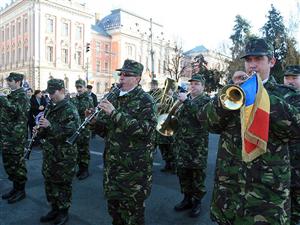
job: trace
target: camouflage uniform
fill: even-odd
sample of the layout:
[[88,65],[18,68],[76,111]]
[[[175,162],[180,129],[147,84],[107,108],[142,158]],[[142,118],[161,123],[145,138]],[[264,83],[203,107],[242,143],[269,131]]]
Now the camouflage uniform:
[[[300,140],[296,138],[295,139],[291,139],[289,143],[289,147],[291,162],[291,188],[290,192],[291,198],[291,225],[297,225],[300,220]],[[293,106],[297,107],[300,112],[300,91],[299,89],[295,95],[291,95],[285,96],[285,97],[289,103],[290,102]],[[300,76],[300,66],[288,66],[285,71],[284,75],[295,76]]]
[[[241,127],[239,110],[233,111],[228,111],[222,108],[217,98],[207,104],[205,108],[199,114],[200,122],[205,122],[206,118],[210,129],[214,132],[220,134],[220,141],[216,164],[215,181],[211,206],[211,218],[219,224],[233,225],[262,225],[286,225],[290,224],[290,201],[289,197],[290,181],[290,162],[287,144],[289,137],[300,134],[300,115],[298,110],[283,100],[283,96],[294,92],[294,90],[283,85],[278,85],[273,77],[269,77],[268,81],[263,85],[269,94],[270,102],[270,116],[269,139],[266,153],[248,163],[242,161],[242,154]],[[264,43],[258,42],[256,51],[252,51],[246,47],[246,55],[267,55],[265,50]]]
[[[209,102],[210,98],[205,94],[203,93],[192,99],[190,98],[186,99],[177,111],[175,115],[178,120],[178,129],[175,134],[175,148],[177,173],[179,178],[181,188],[181,192],[197,201],[199,203],[206,192],[204,183],[205,179],[205,171],[207,163],[208,143],[208,132],[205,126],[197,121],[197,111]],[[198,74],[192,76],[191,81],[200,81],[201,83],[202,77]]]
[[[81,172],[89,170],[88,169],[90,157],[89,148],[89,142],[91,134],[90,130],[88,129],[84,129],[81,133],[77,142],[78,154],[78,163],[79,167],[78,176],[79,176]],[[92,98],[91,98],[87,92],[84,92],[84,93],[76,95],[76,97],[72,98],[71,101],[76,107],[79,113],[82,122],[83,121],[85,120],[85,109],[89,109],[94,107]],[[75,85],[78,86],[85,87],[85,81],[80,79],[76,81]]]
[[[42,171],[45,181],[45,188],[47,199],[51,204],[53,209],[63,210],[67,211],[71,204],[72,186],[72,182],[75,172],[77,161],[77,146],[72,144],[72,146],[66,143],[66,139],[72,135],[80,125],[80,118],[76,108],[69,100],[65,99],[55,104],[49,105],[45,116],[51,125],[41,131],[39,135],[44,139],[42,144],[43,154],[43,160]],[[59,90],[64,88],[63,80],[55,79],[48,80],[48,86],[47,90],[50,94],[54,90]]]
[[[122,96],[119,96],[119,90],[115,91],[113,97],[108,98],[115,108],[110,117],[101,112],[97,118],[97,122],[95,126],[95,131],[105,137],[104,170],[104,191],[108,201],[108,210],[113,219],[113,225],[119,225],[123,224],[132,225],[144,225],[144,201],[149,196],[152,184],[153,144],[151,140],[156,126],[156,121],[153,98],[149,94],[145,93],[141,87],[137,86],[133,90]],[[131,60],[125,60],[124,65],[120,71],[129,72],[137,76],[141,76],[143,65]]]
[[[26,181],[27,179],[26,174],[27,172],[25,162],[23,157],[24,151],[24,146],[26,142],[27,134],[27,128],[28,114],[30,107],[29,100],[23,88],[18,89],[13,91],[6,97],[0,97],[0,107],[5,115],[5,125],[1,126],[2,138],[2,157],[5,170],[8,175],[8,179],[12,181],[14,185],[14,189],[20,190],[24,190]],[[10,73],[9,77],[5,79],[19,80],[23,80],[23,75],[16,73]]]

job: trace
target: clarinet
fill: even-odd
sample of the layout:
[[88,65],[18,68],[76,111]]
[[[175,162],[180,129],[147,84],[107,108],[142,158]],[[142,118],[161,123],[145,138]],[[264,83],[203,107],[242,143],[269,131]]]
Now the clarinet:
[[[102,110],[100,108],[96,107],[95,111],[92,114],[85,118],[84,122],[79,126],[73,135],[66,140],[66,143],[73,145],[77,140],[80,134],[85,128],[93,119],[93,118],[97,117],[97,116]],[[103,98],[106,99],[110,100],[116,93],[119,89],[119,88],[120,87],[116,86]]]
[[[38,135],[38,131],[34,133],[33,134],[27,145],[26,145],[24,150],[24,154],[23,158],[27,160],[29,160],[33,145]],[[46,118],[48,114],[49,110],[49,105],[48,105],[45,110],[44,113],[44,118]],[[37,129],[39,129],[39,125],[38,124],[36,125]]]

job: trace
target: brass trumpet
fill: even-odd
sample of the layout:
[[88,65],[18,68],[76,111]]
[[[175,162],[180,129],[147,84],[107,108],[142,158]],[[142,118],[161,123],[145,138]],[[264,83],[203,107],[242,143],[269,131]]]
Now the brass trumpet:
[[0,95],[2,95],[6,96],[10,94],[11,93],[11,89],[9,88],[0,88]]
[[222,94],[219,97],[221,103],[223,107],[224,108],[230,110],[237,110],[241,108],[244,105],[245,101],[245,94],[243,90],[239,86],[235,85],[226,85],[221,91]]

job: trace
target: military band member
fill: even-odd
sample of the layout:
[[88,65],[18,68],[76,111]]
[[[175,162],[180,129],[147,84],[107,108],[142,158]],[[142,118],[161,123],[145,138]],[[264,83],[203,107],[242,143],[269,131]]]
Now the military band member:
[[201,206],[201,200],[205,194],[205,171],[207,163],[208,145],[208,132],[205,126],[197,121],[197,111],[209,102],[210,98],[204,93],[205,81],[201,74],[196,74],[189,80],[190,84],[190,94],[184,93],[179,93],[179,99],[183,104],[180,106],[175,115],[178,120],[178,128],[175,134],[174,141],[175,139],[174,149],[176,160],[176,169],[180,184],[181,191],[184,195],[184,199],[173,208],[177,211],[182,211],[187,209],[191,209],[190,214],[191,217],[196,217],[200,214]]
[[24,146],[26,142],[27,134],[27,129],[28,115],[30,107],[29,99],[26,94],[26,93],[22,87],[22,83],[24,79],[24,75],[18,73],[12,72],[6,79],[8,87],[11,89],[11,93],[7,96],[0,96],[0,104],[1,110],[5,116],[3,119],[5,126],[1,126],[2,138],[2,157],[5,170],[8,175],[8,179],[13,182],[13,188],[6,194],[2,195],[2,199],[6,199],[8,203],[14,203],[25,198],[25,185],[27,178],[27,172],[23,156],[24,152]]
[[[80,125],[80,118],[77,109],[69,100],[65,98],[65,90],[64,81],[59,79],[52,79],[48,81],[47,87],[47,91],[50,95],[51,100],[53,104],[49,105],[44,117],[41,118],[39,124],[41,130],[38,131],[41,138],[45,138],[41,146],[43,150],[43,160],[42,173],[44,177],[46,196],[48,201],[51,205],[51,211],[40,218],[40,222],[44,223],[54,221],[54,224],[58,224],[61,225],[66,223],[68,219],[68,210],[71,205],[72,187],[72,181],[75,174],[77,161],[77,146],[66,143],[66,139],[74,133]],[[38,130],[34,129],[34,133]]]
[[104,169],[104,189],[105,195],[108,201],[108,211],[112,218],[112,225],[141,225],[145,224],[144,214],[145,206],[145,199],[149,196],[152,184],[153,145],[152,140],[156,124],[156,119],[153,98],[141,88],[139,84],[143,69],[143,65],[133,60],[125,60],[122,68],[117,70],[120,71],[120,89],[115,92],[109,100],[104,100],[100,102],[99,107],[104,111],[99,114],[95,127],[96,133],[101,133],[105,138]]
[[[291,194],[290,192],[291,198],[291,225],[297,225],[300,221],[300,140],[295,139],[291,139],[289,143],[289,147],[291,162]],[[297,94],[292,96],[288,96],[288,100],[295,106],[300,110],[300,65],[292,65],[287,67],[284,73],[284,84],[291,86],[297,89]]]
[[[269,96],[270,106],[268,139],[266,152],[251,161],[244,161],[242,158],[242,146],[241,127],[240,110],[227,110],[222,107],[219,101],[219,97],[208,103],[205,107],[199,114],[200,122],[204,122],[207,118],[209,127],[212,131],[220,134],[220,141],[217,156],[214,187],[211,208],[211,219],[219,224],[229,225],[233,224],[254,225],[262,224],[267,225],[286,225],[290,224],[290,199],[289,195],[290,185],[290,160],[287,142],[291,136],[297,136],[300,132],[300,120],[299,111],[294,107],[283,99],[285,95],[294,94],[294,90],[286,86],[277,84],[275,80],[270,74],[270,70],[274,65],[276,60],[273,56],[273,48],[264,39],[256,38],[252,38],[247,43],[245,49],[245,53],[242,58],[245,60],[245,66],[246,74],[250,75],[253,71],[258,73]],[[239,84],[244,81],[245,73],[238,72],[233,75],[232,79],[234,84]],[[205,120],[200,119],[203,115]]]
[[[89,172],[88,170],[90,157],[89,148],[89,142],[91,134],[90,130],[86,127],[81,133],[77,142],[78,154],[78,163],[79,169],[76,175],[77,176],[79,180],[83,180],[89,176]],[[84,80],[80,79],[75,82],[75,85],[78,93],[75,98],[71,98],[71,102],[75,105],[79,113],[82,122],[85,118],[85,110],[89,109],[94,108],[93,101],[86,90],[86,84]]]

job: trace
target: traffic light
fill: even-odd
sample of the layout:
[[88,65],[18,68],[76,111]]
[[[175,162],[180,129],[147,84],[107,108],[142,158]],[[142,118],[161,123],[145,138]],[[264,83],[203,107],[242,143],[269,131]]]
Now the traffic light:
[[90,43],[86,43],[86,52],[89,52],[90,50]]

